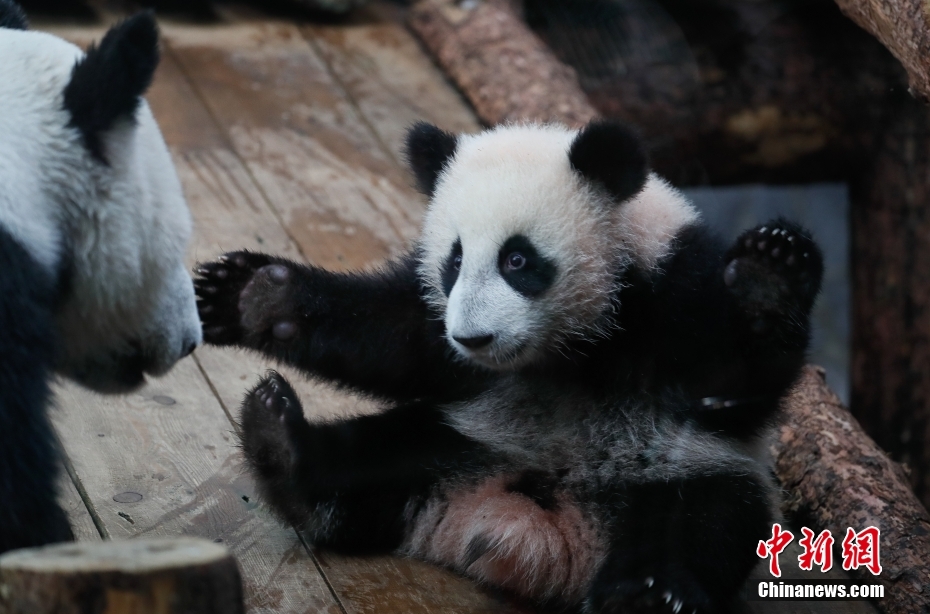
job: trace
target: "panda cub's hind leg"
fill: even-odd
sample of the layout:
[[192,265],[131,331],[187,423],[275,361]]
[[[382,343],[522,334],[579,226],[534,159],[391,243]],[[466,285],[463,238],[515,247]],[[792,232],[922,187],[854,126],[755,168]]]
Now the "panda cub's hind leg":
[[472,483],[449,487],[423,505],[413,522],[403,550],[407,554],[449,567],[492,586],[506,589],[538,602],[566,603],[578,602],[585,593],[606,550],[606,539],[598,532],[597,524],[565,491],[554,488],[547,478],[536,472],[525,472],[521,474],[496,474]]
[[272,370],[245,397],[240,418],[240,441],[246,463],[255,476],[263,496],[275,511],[286,520],[295,524],[303,522],[311,512],[294,493],[295,480],[299,478],[298,465],[302,433],[310,427],[303,415],[302,408],[293,389],[283,377]]

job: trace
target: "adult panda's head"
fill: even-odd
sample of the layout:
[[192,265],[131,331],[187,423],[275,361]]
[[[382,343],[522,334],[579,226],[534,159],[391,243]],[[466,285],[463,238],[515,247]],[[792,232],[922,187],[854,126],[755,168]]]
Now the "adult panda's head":
[[418,124],[408,133],[407,154],[418,185],[431,199],[419,245],[420,273],[431,302],[444,316],[448,341],[461,356],[494,369],[519,368],[561,350],[568,340],[609,334],[621,275],[630,265],[652,270],[667,253],[678,230],[696,220],[697,214],[679,193],[648,171],[647,158],[640,140],[627,126],[615,122],[597,121],[576,132],[560,126],[520,125],[503,126],[474,135],[453,135],[427,124]]
[[193,290],[184,260],[192,223],[170,156],[149,108],[142,96],[152,79],[159,58],[157,28],[151,13],[142,13],[113,27],[87,53],[55,36],[26,30],[22,15],[9,0],[0,0],[0,156],[0,226],[25,246],[30,255],[59,279],[60,297],[56,310],[61,341],[57,370],[87,386],[105,392],[127,391],[143,383],[145,374],[162,374],[200,342],[201,334]]

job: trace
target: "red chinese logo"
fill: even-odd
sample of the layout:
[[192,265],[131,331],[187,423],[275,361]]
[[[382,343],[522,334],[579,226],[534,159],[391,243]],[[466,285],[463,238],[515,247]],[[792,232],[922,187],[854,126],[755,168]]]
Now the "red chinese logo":
[[[880,531],[877,527],[871,526],[858,533],[849,527],[842,543],[842,568],[847,571],[865,567],[874,575],[879,575],[882,570],[880,562]],[[835,541],[830,531],[826,530],[817,535],[809,528],[801,527],[803,536],[798,542],[804,552],[798,557],[800,570],[812,570],[815,564],[819,566],[822,572],[828,572],[833,566],[833,546]],[[783,530],[780,524],[774,523],[772,531],[772,537],[768,540],[759,540],[756,552],[759,557],[764,559],[769,558],[770,573],[775,577],[782,577],[778,557],[794,539],[794,535],[788,530]]]
[[773,576],[780,577],[781,573],[778,560],[778,556],[787,546],[794,539],[794,535],[789,531],[782,531],[780,524],[776,523],[773,526],[773,533],[772,538],[766,541],[760,540],[757,549],[757,553],[760,558],[771,558],[770,563],[770,571]]
[[870,527],[858,533],[851,528],[847,528],[847,532],[842,544],[842,551],[843,561],[842,566],[844,570],[854,570],[864,565],[873,575],[879,575],[882,570],[879,559],[879,546],[880,530],[875,527]]
[[799,541],[799,545],[805,550],[799,557],[799,567],[803,570],[812,570],[815,563],[820,567],[822,572],[827,572],[833,567],[833,558],[832,547],[835,541],[830,531],[826,529],[818,536],[814,539],[815,532],[803,526],[801,530],[804,536]]

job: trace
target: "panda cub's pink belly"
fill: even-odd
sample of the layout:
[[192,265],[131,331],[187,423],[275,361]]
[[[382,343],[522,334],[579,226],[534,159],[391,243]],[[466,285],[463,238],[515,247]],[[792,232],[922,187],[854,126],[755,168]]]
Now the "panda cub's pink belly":
[[403,550],[406,554],[447,566],[494,586],[502,587],[529,598],[541,600],[574,600],[583,597],[606,550],[594,523],[566,493],[555,493],[553,504],[543,507],[527,495],[512,491],[507,487],[516,480],[512,475],[498,475],[445,493],[445,498],[433,497],[415,518]]

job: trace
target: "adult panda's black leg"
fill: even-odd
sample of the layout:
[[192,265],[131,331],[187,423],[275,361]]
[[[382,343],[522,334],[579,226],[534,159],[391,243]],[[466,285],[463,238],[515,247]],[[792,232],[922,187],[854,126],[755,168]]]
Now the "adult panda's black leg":
[[717,475],[697,478],[631,485],[611,496],[610,507],[620,510],[613,528],[610,549],[592,584],[588,597],[588,610],[600,613],[660,612],[676,614],[723,612],[759,559],[755,552],[758,541],[771,534],[770,503],[765,486],[749,475]]
[[198,265],[195,285],[205,341],[217,345],[234,345],[254,349],[309,372],[368,393],[403,401],[426,398],[449,400],[469,392],[485,375],[455,359],[445,337],[442,319],[424,302],[413,256],[389,264],[378,272],[346,274],[334,273],[271,256],[242,251],[230,253],[215,261]]
[[0,330],[0,552],[73,539],[67,516],[56,501],[58,473],[60,469],[59,451],[47,414],[50,393],[48,381],[55,354],[55,323],[52,312],[52,284],[47,275],[22,247],[0,227]]
[[264,499],[283,520],[307,532],[315,544],[345,551],[389,551],[398,547],[404,535],[409,504],[427,493],[442,475],[463,468],[479,446],[445,424],[441,413],[433,406],[418,404],[397,407],[378,414],[329,423],[311,424],[304,418],[299,400],[286,380],[272,371],[244,398],[240,423],[242,448],[247,465],[255,477]]

